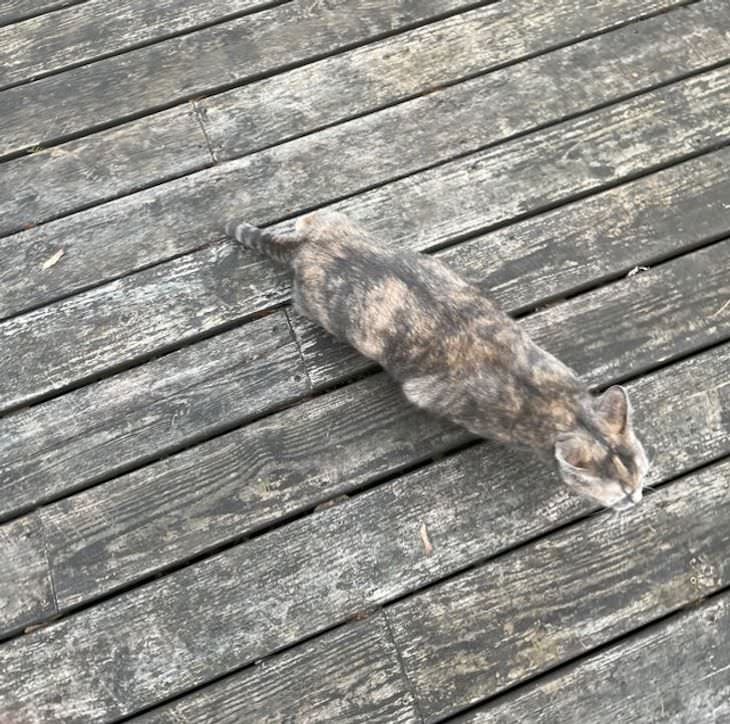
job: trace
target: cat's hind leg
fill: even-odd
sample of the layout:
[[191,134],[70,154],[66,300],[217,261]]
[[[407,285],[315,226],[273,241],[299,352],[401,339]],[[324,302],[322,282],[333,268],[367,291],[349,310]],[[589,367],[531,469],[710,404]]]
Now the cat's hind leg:
[[277,233],[243,222],[229,222],[225,229],[227,235],[233,238],[242,245],[265,255],[277,262],[290,266],[294,255],[304,241],[299,234],[287,234]]

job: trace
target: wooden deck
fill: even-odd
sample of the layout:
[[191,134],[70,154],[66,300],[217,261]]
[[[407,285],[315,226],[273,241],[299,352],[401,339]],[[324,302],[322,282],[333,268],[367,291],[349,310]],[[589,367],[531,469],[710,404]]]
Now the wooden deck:
[[[0,722],[441,722],[730,722],[730,3],[726,0],[482,0],[65,0],[4,0],[0,5]],[[221,225],[231,218],[286,226],[307,210],[331,205],[350,214],[394,246],[437,254],[480,283],[542,343],[598,388],[621,381],[632,391],[638,429],[653,459],[649,494],[635,511],[618,517],[573,496],[541,462],[470,435],[409,406],[381,371],[292,312],[287,275],[223,238]]]

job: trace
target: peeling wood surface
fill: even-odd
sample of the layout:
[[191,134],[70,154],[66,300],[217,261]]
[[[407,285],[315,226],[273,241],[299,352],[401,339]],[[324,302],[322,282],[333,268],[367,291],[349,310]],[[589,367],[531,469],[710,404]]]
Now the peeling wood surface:
[[[728,662],[724,656],[730,529],[730,128],[728,124],[730,13],[723,0],[614,2],[361,2],[236,0],[148,5],[132,0],[43,3],[12,0],[0,9],[0,78],[1,134],[0,205],[0,712],[14,721],[102,722],[141,715],[145,721],[253,720],[432,721],[454,716],[470,721],[574,720],[598,708],[605,719],[701,721],[727,717]],[[223,238],[222,227],[233,216],[286,229],[306,209],[329,205],[344,210],[391,246],[435,253],[490,292],[540,342],[598,387],[625,379],[652,464],[645,501],[624,517],[597,510],[561,484],[550,462],[484,441],[406,404],[392,380],[290,310],[288,275]]]
[[[574,0],[562,0],[548,5],[522,0],[504,0],[440,22],[237,89],[201,100],[206,129],[218,158],[231,158],[426,91],[434,92],[447,83],[509,63],[573,39],[610,28],[619,16],[626,20],[676,3],[583,2],[578,13]],[[521,107],[526,122],[553,114],[561,104],[598,102],[670,78],[690,68],[709,65],[714,57],[725,57],[729,31],[727,13],[713,0],[700,8],[660,16],[643,22],[641,34],[630,26],[528,61],[522,67],[494,73],[489,79],[474,82],[469,104],[443,97],[455,115],[482,97],[493,99],[494,105],[480,113],[500,107],[495,130],[510,129],[513,107]],[[454,118],[453,127],[465,145],[473,133]],[[675,31],[680,26],[699,41],[689,43]],[[560,83],[567,71],[574,77],[571,84]]]
[[454,720],[460,724],[520,724],[526,721],[544,724],[560,721],[590,721],[599,724],[610,724],[617,721],[628,724],[642,724],[647,721],[666,722],[719,722],[730,718],[730,597],[725,594],[641,634],[601,652],[558,674],[529,685],[484,708]]

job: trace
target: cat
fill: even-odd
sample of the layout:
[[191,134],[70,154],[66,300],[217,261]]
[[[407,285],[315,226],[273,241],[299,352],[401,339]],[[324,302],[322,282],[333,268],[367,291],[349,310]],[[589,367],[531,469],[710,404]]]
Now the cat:
[[614,385],[595,398],[571,369],[533,342],[524,331],[473,284],[464,279],[438,259],[417,252],[388,250],[338,212],[318,211],[299,218],[294,234],[278,234],[244,223],[229,223],[225,232],[245,246],[288,266],[293,273],[293,296],[296,309],[379,364],[400,384],[407,399],[417,406],[459,424],[476,435],[506,443],[525,445],[554,457],[562,480],[580,495],[621,512],[641,501],[643,480],[648,470],[648,459],[632,428],[632,409],[625,389]]

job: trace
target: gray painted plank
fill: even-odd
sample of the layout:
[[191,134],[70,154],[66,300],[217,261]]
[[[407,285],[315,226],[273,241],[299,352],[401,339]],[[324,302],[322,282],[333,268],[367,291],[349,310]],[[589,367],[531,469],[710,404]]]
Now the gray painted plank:
[[56,613],[49,568],[45,550],[41,523],[36,513],[0,526],[0,638],[16,630],[49,618]]
[[[488,69],[610,27],[618,18],[631,19],[655,7],[622,3],[582,2],[579,11],[572,0],[544,4],[523,0],[499,2],[297,69],[243,87],[202,99],[199,103],[214,153],[219,158],[232,158],[406,98]],[[471,84],[470,101],[452,102],[454,114],[460,105],[479,104],[478,97],[495,98],[493,106],[477,109],[486,116],[484,125],[507,134],[520,126],[513,109],[520,108],[525,122],[541,123],[551,116],[560,117],[560,108],[587,106],[670,79],[680,73],[710,65],[727,57],[730,38],[730,21],[724,0],[709,0],[698,5],[681,8],[533,59],[520,69],[498,71],[492,79]],[[463,144],[469,144],[473,129],[461,130],[459,122],[453,123]]]
[[[201,169],[213,163],[204,134],[192,107],[188,106],[165,112],[81,139],[36,152],[0,164],[0,235],[9,234],[65,214],[141,188]],[[56,243],[63,246],[63,239],[56,238]]]
[[730,720],[730,597],[726,595],[680,615],[557,673],[497,700],[492,704],[453,720],[461,724],[521,724],[526,721],[545,724],[589,721],[593,724],[643,724],[647,722],[673,722],[677,724],[695,724],[699,722],[720,722]]
[[[469,438],[461,430],[435,421],[404,402],[393,385],[378,376],[291,409],[120,478],[42,509],[58,604],[63,611],[271,523],[432,456]],[[730,298],[730,243],[726,241],[722,253],[713,248],[679,259],[647,274],[599,290],[524,320],[529,333],[595,385],[636,373],[670,357],[728,336],[728,324],[711,316]]]
[[[725,169],[730,163],[730,149],[723,150],[513,225],[444,252],[453,266],[473,276],[509,310],[537,304],[542,298],[600,279],[603,274],[635,265],[730,230],[730,180]],[[159,436],[135,422],[142,406],[151,402],[145,395],[149,379],[181,379],[181,388],[196,384],[195,377],[176,367],[178,359],[184,360],[179,367],[197,370],[201,358],[214,365],[218,345],[228,344],[226,334],[219,342],[200,343],[185,353],[68,394],[54,401],[20,412],[3,423],[6,430],[5,464],[0,464],[6,503],[0,514],[79,488],[143,457],[192,437],[208,435],[217,422],[230,422],[242,412],[233,400],[240,391],[240,371],[223,363],[215,370],[220,383],[199,400],[202,409],[188,396],[184,415],[178,414],[175,427],[166,434],[164,405]],[[395,247],[429,245],[451,231],[447,224],[428,217],[423,235],[413,235],[407,194],[397,196],[406,206],[401,214],[384,194],[375,203],[358,204],[360,196],[343,206],[379,234],[392,233]],[[321,387],[363,368],[368,364],[347,346],[338,344],[296,315],[291,316],[316,385]],[[280,397],[273,386],[265,405],[256,410],[261,413],[290,399],[288,391]],[[16,440],[28,454],[13,455],[11,451]],[[64,460],[72,461],[74,477],[67,476]],[[247,331],[230,332],[230,338],[246,339]],[[70,427],[66,421],[74,409],[81,410]],[[99,455],[97,446],[101,440],[106,455]],[[83,434],[70,436],[65,433],[83,429]],[[150,420],[150,408],[141,419]]]
[[[287,65],[313,59],[320,55],[431,19],[469,4],[463,0],[422,0],[418,2],[383,0],[363,0],[357,3],[324,3],[307,0],[295,0],[270,9],[98,61],[4,91],[0,95],[3,113],[0,119],[0,154],[4,155],[85,131],[92,128],[194,97],[222,85],[249,80]],[[667,5],[659,0],[641,0],[641,6]]]
[[[0,384],[0,407],[14,406],[95,375],[107,374],[110,367],[177,342],[286,300],[289,286],[284,274],[230,244],[187,256],[0,323],[0,341],[11,341],[17,349],[10,355],[8,343],[0,348],[0,359],[8,372]],[[680,152],[730,136],[730,119],[725,111],[730,91],[730,71],[726,68],[668,87],[651,94],[452,163],[423,175],[427,183],[437,175],[471,175],[485,186],[470,186],[482,206],[497,208],[504,219],[639,171],[647,165],[675,158]],[[249,208],[248,198],[265,196],[271,205],[288,196],[301,196],[299,189],[310,175],[309,168],[289,165],[288,144],[228,165],[236,169],[214,169],[215,178],[208,177],[204,193],[194,185],[199,194],[174,198],[177,205],[187,203],[208,220],[228,217],[221,209]],[[71,247],[55,267],[38,269],[58,247],[57,242],[51,246],[23,247],[28,256],[44,256],[23,266],[43,273],[34,289],[48,288],[57,276],[71,275],[83,260]],[[363,149],[352,147],[319,163],[322,173],[330,162],[344,172],[349,164],[360,166]],[[158,216],[158,223],[170,223],[178,236],[194,233],[189,227],[180,232],[180,223],[167,207],[163,213],[153,197],[146,197],[147,213]],[[27,279],[13,283],[15,265],[5,269],[6,298],[25,294]],[[150,242],[163,248],[168,240],[157,236],[155,227],[146,226],[144,215],[134,215],[135,224]],[[100,262],[116,258],[121,244],[106,243],[97,255]],[[24,365],[21,352],[31,344],[36,365]],[[250,184],[250,179],[264,174],[273,181],[267,186]],[[234,183],[245,170],[250,174],[247,190]],[[454,209],[468,202],[463,196],[447,198]],[[49,362],[38,350],[53,348],[53,360]],[[318,146],[309,143],[309,153],[315,158]],[[180,286],[185,286],[177,296],[169,292]],[[491,198],[485,199],[483,188],[491,189]],[[276,171],[286,161],[286,173]],[[617,144],[616,133],[624,134]],[[191,176],[181,181],[189,185]]]
[[[620,54],[610,63],[596,52],[551,55],[435,93],[220,167],[105,205],[0,242],[0,253],[8,261],[1,278],[7,291],[0,305],[0,316],[20,312],[30,304],[37,305],[198,247],[202,243],[220,238],[222,220],[245,210],[249,219],[261,224],[412,171],[543,123],[592,106],[642,82],[632,75],[634,64],[641,68],[642,53],[624,55],[625,39],[612,49]],[[705,81],[695,80],[586,117],[506,147],[504,162],[498,150],[429,172],[422,183],[446,184],[455,176],[468,179],[472,197],[478,196],[481,211],[501,221],[524,210],[530,184],[518,177],[507,198],[501,198],[499,189],[509,164],[526,171],[537,165],[546,169],[543,179],[550,189],[551,174],[579,184],[580,190],[615,180],[624,170],[609,166],[617,152],[632,171],[654,158],[664,160],[726,137],[726,89],[719,70]],[[560,93],[553,92],[555,79],[583,62],[597,82],[571,85]],[[63,266],[50,275],[38,268],[58,247],[58,238],[63,237],[68,252]],[[677,61],[664,64],[674,72],[681,72],[684,55],[667,51]],[[69,198],[67,186],[58,191],[51,177],[51,198]],[[705,47],[705,53],[723,56],[728,43]],[[410,178],[398,185],[398,190],[421,185],[421,180]],[[702,82],[716,82],[715,96],[702,90]],[[491,202],[485,209],[483,188],[493,188]],[[580,149],[583,143],[595,146],[593,153]],[[374,160],[364,168],[361,162],[363,155]],[[641,153],[659,141],[662,148]],[[486,168],[470,168],[481,159]],[[428,210],[417,209],[413,221]],[[310,169],[314,166],[320,171],[313,179]],[[456,124],[462,129],[456,137],[452,131]],[[612,126],[620,139],[609,136]],[[459,207],[451,202],[452,217]]]
[[69,6],[81,4],[90,0],[61,0],[54,2],[49,1],[43,2],[36,0],[4,0],[0,9],[0,25],[4,25],[14,23],[26,18]]
[[194,0],[181,3],[177,0],[159,0],[153,4],[142,0],[118,0],[111,8],[107,0],[91,0],[54,13],[37,16],[29,20],[0,29],[0,87],[32,79],[53,72],[57,72],[67,66],[87,63],[105,55],[120,52],[133,46],[154,41],[161,36],[169,36],[242,12],[251,11],[267,3],[262,0]]
[[283,405],[306,394],[308,387],[303,365],[283,311],[119,374],[62,396],[43,405],[23,409],[3,420],[0,441],[0,518],[117,474],[201,438]]
[[[539,462],[485,443],[456,458],[451,458],[188,567],[0,647],[0,705],[10,716],[48,721],[62,713],[65,720],[93,722],[135,712],[346,619],[369,606],[389,600],[555,526],[590,508],[586,503],[569,494]],[[611,584],[638,588],[629,601],[636,608],[649,603],[653,615],[685,605],[717,589],[727,569],[730,464],[726,462],[660,490],[626,518],[630,526],[606,525],[605,515],[523,551],[525,567],[541,552],[567,547],[573,541],[594,547],[600,542],[624,567],[633,565],[635,576],[623,575]],[[699,553],[713,565],[713,574],[697,582],[690,560]],[[419,531],[425,521],[434,547],[432,555],[425,556]],[[482,575],[500,565],[506,576],[516,567],[513,555],[478,572]],[[642,621],[623,608],[612,618],[619,626]],[[549,558],[553,582],[567,573],[558,560]],[[665,417],[658,420],[672,436],[676,424]],[[634,556],[633,538],[642,555]],[[670,383],[669,394],[682,394]],[[465,620],[449,615],[454,625]]]
[[534,675],[720,589],[730,573],[730,461],[724,461],[663,488],[631,513],[612,519],[607,516],[595,517],[394,605],[387,613],[407,674],[415,688],[418,705],[426,720],[433,722]]
[[234,724],[242,722],[364,722],[412,723],[420,721],[400,669],[395,648],[391,642],[383,614],[377,614],[363,622],[355,622],[291,651],[262,660],[254,667],[172,704],[135,719],[139,723],[182,724],[207,723],[215,711],[215,722]]

